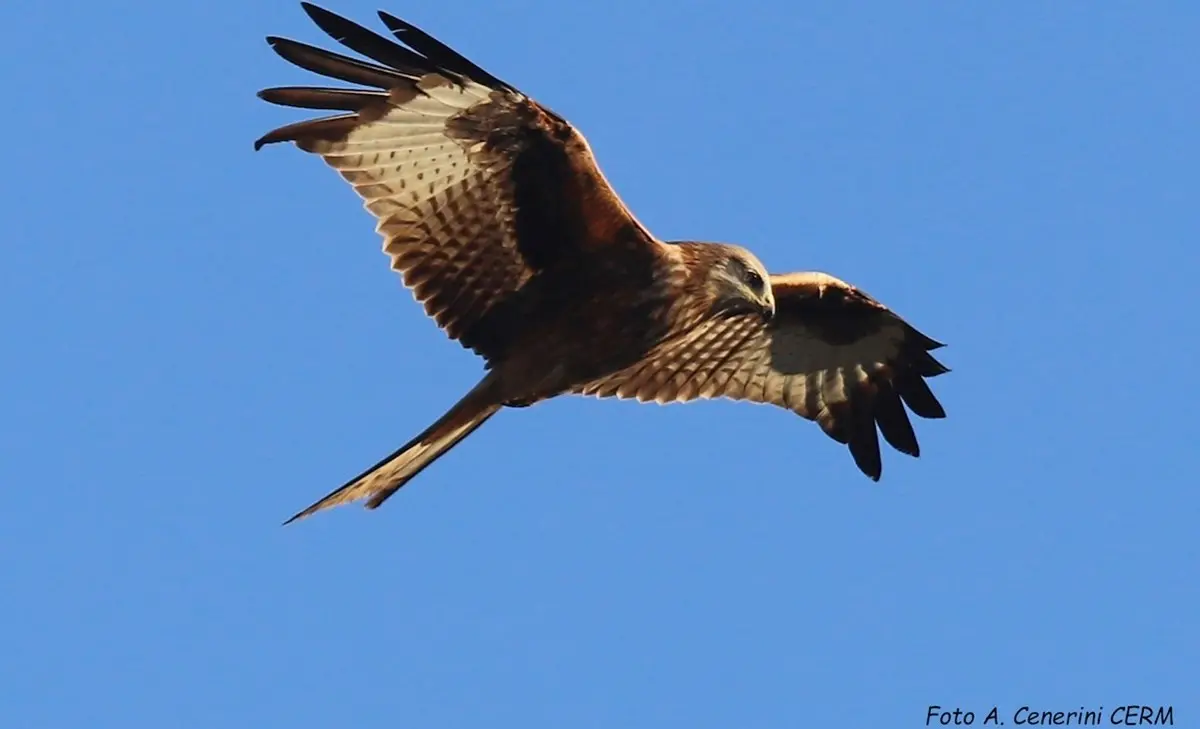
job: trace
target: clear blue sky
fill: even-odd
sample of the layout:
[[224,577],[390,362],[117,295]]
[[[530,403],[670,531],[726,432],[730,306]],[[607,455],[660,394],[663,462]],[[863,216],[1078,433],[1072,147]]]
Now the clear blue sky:
[[[570,398],[500,415],[377,512],[344,507],[285,529],[279,522],[416,433],[476,381],[482,365],[428,322],[388,268],[370,219],[349,187],[316,159],[284,146],[253,153],[256,136],[304,114],[257,101],[258,88],[316,79],[276,57],[262,40],[268,33],[327,43],[294,2],[2,3],[5,166],[0,225],[6,259],[0,275],[0,487],[0,714],[10,727],[921,727],[929,703],[977,711],[1174,702],[1177,725],[1197,726],[1196,667],[1200,662],[1195,285],[1200,270],[1198,5],[1136,2],[874,3],[422,2],[387,5],[578,124],[619,193],[658,236],[743,242],[777,271],[823,269],[859,285],[941,341],[952,373],[933,381],[950,419],[918,422],[922,459],[886,452],[883,482],[870,483],[817,427],[781,410],[722,402],[666,407]],[[373,26],[377,0],[339,0],[330,8]]]

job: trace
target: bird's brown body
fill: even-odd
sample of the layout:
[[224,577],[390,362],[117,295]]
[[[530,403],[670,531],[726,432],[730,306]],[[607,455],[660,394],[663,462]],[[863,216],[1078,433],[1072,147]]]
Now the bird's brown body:
[[333,14],[304,2],[309,17],[338,41],[381,64],[372,64],[285,39],[267,39],[280,55],[303,68],[370,89],[293,87],[266,89],[259,96],[277,104],[350,113],[292,124],[270,132],[255,144],[289,141],[322,157],[355,187],[377,222],[393,267],[441,328],[486,361],[487,373],[479,384],[426,431],[336,491],[292,518],[362,498],[372,509],[505,406],[522,407],[563,394],[628,397],[665,403],[720,396],[774,404],[816,421],[833,439],[848,444],[858,466],[876,480],[881,470],[877,430],[900,451],[917,456],[918,446],[902,402],[918,415],[936,418],[945,414],[922,379],[947,371],[927,353],[938,345],[859,290],[819,272],[771,276],[751,252],[730,244],[659,241],[630,213],[603,176],[584,137],[568,122],[408,23],[381,12],[383,21],[406,48]]

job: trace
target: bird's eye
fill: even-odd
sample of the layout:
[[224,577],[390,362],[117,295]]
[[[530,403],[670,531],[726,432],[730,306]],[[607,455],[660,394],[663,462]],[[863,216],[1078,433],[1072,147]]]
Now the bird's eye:
[[760,274],[756,271],[751,269],[747,271],[746,280],[751,289],[757,292],[763,291],[764,281]]

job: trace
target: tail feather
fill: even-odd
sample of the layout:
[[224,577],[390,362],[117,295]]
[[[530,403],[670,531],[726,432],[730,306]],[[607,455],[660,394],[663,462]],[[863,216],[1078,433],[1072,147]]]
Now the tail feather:
[[367,509],[375,509],[424,469],[478,428],[501,408],[493,394],[494,375],[490,374],[426,430],[360,475],[284,522],[284,526],[325,509],[365,499]]

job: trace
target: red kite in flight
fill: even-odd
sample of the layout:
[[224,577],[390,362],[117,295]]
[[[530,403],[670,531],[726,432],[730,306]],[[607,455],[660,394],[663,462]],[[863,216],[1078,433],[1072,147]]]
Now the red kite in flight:
[[875,481],[882,469],[878,432],[895,449],[916,457],[920,449],[904,406],[923,418],[944,418],[945,412],[923,379],[948,371],[929,352],[941,346],[862,291],[829,275],[813,272],[770,275],[755,255],[738,245],[657,240],[628,210],[603,176],[583,135],[566,120],[405,21],[380,11],[382,22],[404,46],[316,6],[303,2],[303,8],[321,29],[374,64],[275,36],[267,42],[284,59],[311,72],[366,88],[281,87],[262,90],[260,98],[284,106],[345,112],[288,125],[265,134],[254,146],[286,141],[321,157],[351,184],[374,216],[392,267],[443,331],[486,361],[485,377],[429,428],[377,464],[288,521],[359,499],[373,509],[504,407],[523,407],[567,393],[668,403],[722,397],[776,405],[816,422],[829,437],[848,446],[856,465]]

